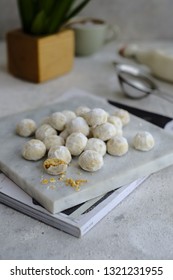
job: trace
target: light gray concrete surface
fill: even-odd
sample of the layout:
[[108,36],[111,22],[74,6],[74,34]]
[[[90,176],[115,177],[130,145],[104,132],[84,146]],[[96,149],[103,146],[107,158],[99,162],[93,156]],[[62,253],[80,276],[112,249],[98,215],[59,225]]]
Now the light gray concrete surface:
[[[173,190],[172,186],[173,174],[173,166],[169,167],[153,175],[101,221],[89,232],[82,238],[78,239],[42,223],[1,204],[0,205],[0,259],[60,259],[64,260],[81,259],[173,259],[173,225],[172,221],[173,213]],[[38,85],[19,80],[13,77],[7,73],[6,64],[6,60],[5,43],[0,43],[0,116],[3,116],[55,102],[67,90],[73,87],[77,87],[98,96],[108,98],[144,109],[162,113],[173,118],[173,104],[167,102],[153,95],[145,99],[136,101],[127,99],[120,90],[118,82],[111,62],[120,58],[116,54],[117,44],[114,42],[102,48],[99,52],[92,56],[87,58],[76,58],[73,71],[66,75],[57,79]],[[173,85],[158,81],[162,88],[172,93],[173,89]]]
[[[173,5],[173,0],[129,0],[92,0],[88,5],[80,14],[84,16],[89,16],[102,18],[106,20],[111,23],[116,23],[120,26],[121,32],[121,38],[124,40],[129,40],[138,39],[142,40],[163,39],[173,39],[173,33],[172,29],[173,25],[173,19],[172,15]],[[19,17],[17,7],[17,0],[0,0],[0,38],[4,38],[6,32],[14,28],[18,28],[20,25]]]

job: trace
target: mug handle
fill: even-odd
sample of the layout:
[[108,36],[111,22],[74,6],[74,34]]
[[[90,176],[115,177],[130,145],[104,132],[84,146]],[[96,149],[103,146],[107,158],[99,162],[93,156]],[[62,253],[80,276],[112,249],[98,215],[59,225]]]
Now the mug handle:
[[119,26],[116,25],[108,24],[107,29],[107,36],[105,40],[105,43],[108,43],[114,40],[115,39],[116,39],[120,32],[120,30]]

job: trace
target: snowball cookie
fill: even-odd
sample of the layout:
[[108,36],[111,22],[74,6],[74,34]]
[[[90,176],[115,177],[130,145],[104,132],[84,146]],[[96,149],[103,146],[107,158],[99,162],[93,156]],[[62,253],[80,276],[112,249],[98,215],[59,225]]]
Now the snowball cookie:
[[52,135],[57,135],[57,131],[52,127],[48,124],[44,124],[39,127],[37,129],[35,133],[36,140],[37,139],[38,139],[42,141],[43,141],[45,137]]
[[89,127],[87,123],[84,118],[80,117],[77,117],[71,121],[67,124],[67,129],[69,133],[70,134],[76,132],[80,132],[86,136],[89,134]]
[[57,145],[59,146],[63,146],[65,142],[63,138],[61,136],[55,135],[48,135],[50,136],[46,136],[43,141],[43,142],[45,145],[47,150],[49,150],[51,146]]
[[63,173],[66,172],[67,168],[67,163],[62,160],[55,158],[51,158],[46,160],[45,160],[43,164],[44,169],[48,174],[53,175],[58,175]]
[[47,117],[44,117],[44,119],[42,119],[39,125],[40,126],[44,124],[49,124],[49,116],[45,116]]
[[95,108],[86,113],[84,117],[87,122],[89,126],[96,127],[94,126],[100,125],[107,122],[107,119],[108,115],[106,111],[100,108]]
[[59,131],[62,131],[64,128],[66,123],[66,119],[65,115],[60,112],[55,112],[51,114],[49,118],[49,124],[55,129]]
[[112,155],[117,156],[121,156],[127,153],[128,149],[128,144],[127,139],[121,136],[117,136],[117,135],[113,137],[107,142],[107,152]]
[[108,115],[108,119],[107,121],[115,126],[117,130],[116,135],[122,136],[123,134],[123,127],[122,122],[120,118],[116,116],[110,115],[109,117]]
[[77,117],[76,116],[75,112],[69,110],[65,110],[61,112],[63,113],[62,114],[66,117],[66,121],[67,123],[73,119]]
[[93,138],[93,131],[92,133],[93,127],[89,127],[89,134],[87,136],[88,140],[89,138]]
[[86,136],[83,134],[79,132],[77,132],[70,134],[67,138],[66,142],[66,146],[69,150],[71,154],[71,155],[76,156],[80,155],[81,153],[84,149],[86,145],[88,140]]
[[33,135],[36,129],[36,125],[35,121],[34,121],[31,119],[22,119],[16,126],[16,133],[21,136],[26,137]]
[[95,151],[91,150],[86,150],[79,156],[78,163],[81,168],[87,171],[89,171],[91,172],[99,170],[103,165],[103,158],[101,154]]
[[22,150],[22,155],[25,159],[30,160],[31,160],[35,161],[40,159],[44,156],[46,152],[46,148],[45,144],[41,141],[37,139],[32,139],[25,143]]
[[49,151],[48,154],[48,158],[57,158],[64,161],[68,164],[69,164],[72,158],[71,159],[71,155],[67,147],[63,146],[59,146],[55,145],[56,146],[52,146]]
[[133,144],[135,148],[135,149],[143,151],[147,151],[151,150],[154,146],[155,145],[155,141],[153,137],[149,132],[145,131],[140,131],[142,132],[138,132],[134,137],[133,140]]
[[123,125],[122,126],[122,122],[120,118],[116,116],[111,115],[109,116],[108,117],[107,122],[108,122],[112,124],[118,129],[122,129]]
[[100,139],[96,138],[92,138],[88,139],[86,146],[84,150],[93,150],[99,153],[103,156],[106,154],[106,145],[104,141]]
[[69,132],[67,128],[64,129],[64,130],[59,133],[59,136],[63,138],[65,141],[69,135]]
[[120,118],[124,127],[126,125],[130,122],[130,115],[128,111],[123,109],[120,109],[116,111],[112,114]]
[[113,137],[114,136],[115,136],[117,131],[115,126],[113,124],[109,123],[106,123],[102,124],[92,129],[94,138],[98,138],[104,141],[106,141]]
[[90,110],[91,109],[86,106],[80,106],[76,108],[75,112],[77,116],[79,116],[84,117],[86,113],[90,111]]

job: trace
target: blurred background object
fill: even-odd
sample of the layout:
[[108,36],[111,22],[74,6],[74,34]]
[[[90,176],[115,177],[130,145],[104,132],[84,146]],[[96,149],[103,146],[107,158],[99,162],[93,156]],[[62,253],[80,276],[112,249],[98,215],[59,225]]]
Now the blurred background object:
[[[155,40],[159,39],[164,40],[168,40],[173,38],[172,25],[173,27],[173,19],[172,15],[173,7],[173,0],[152,0],[148,1],[144,0],[107,0],[109,1],[101,0],[93,0],[81,13],[82,16],[98,17],[103,19],[113,24],[115,23],[119,25],[121,29],[121,35],[118,39],[127,40]],[[12,0],[0,0],[0,39],[4,39],[6,32],[14,28],[18,28],[20,25],[16,1]]]
[[114,24],[110,24],[107,22],[101,19],[93,18],[80,17],[80,18],[73,19],[69,25],[72,29],[74,31],[75,37],[75,52],[77,56],[85,56],[90,55],[94,53],[100,49],[104,44],[109,43],[117,38],[120,32],[118,25]]

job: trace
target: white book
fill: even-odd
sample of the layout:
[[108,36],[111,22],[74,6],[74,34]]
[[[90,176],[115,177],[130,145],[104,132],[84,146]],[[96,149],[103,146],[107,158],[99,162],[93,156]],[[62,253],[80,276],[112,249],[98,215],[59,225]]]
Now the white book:
[[31,197],[27,194],[4,174],[0,172],[0,202],[12,208],[56,228],[72,235],[76,237],[80,237],[84,235],[114,208],[146,179],[146,177],[141,178],[125,186],[119,188],[104,195],[91,200],[56,214],[52,214],[44,208]]

